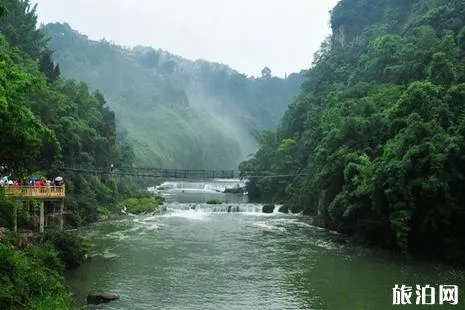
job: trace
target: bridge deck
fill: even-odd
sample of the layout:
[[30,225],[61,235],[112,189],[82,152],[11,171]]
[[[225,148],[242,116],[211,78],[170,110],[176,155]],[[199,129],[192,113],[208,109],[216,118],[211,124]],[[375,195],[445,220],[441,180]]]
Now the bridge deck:
[[205,180],[214,179],[234,179],[239,177],[239,172],[234,170],[200,170],[178,169],[145,168],[141,167],[123,167],[111,169],[111,170],[107,167],[81,167],[75,166],[73,167],[62,167],[62,170],[86,173],[92,173],[114,175],[122,175],[159,178],[166,179],[207,179]]
[[20,197],[38,199],[46,200],[49,199],[60,199],[65,198],[65,185],[61,186],[49,186],[41,187],[21,186],[19,187],[7,186],[0,188],[0,192],[3,192],[6,196],[13,197]]

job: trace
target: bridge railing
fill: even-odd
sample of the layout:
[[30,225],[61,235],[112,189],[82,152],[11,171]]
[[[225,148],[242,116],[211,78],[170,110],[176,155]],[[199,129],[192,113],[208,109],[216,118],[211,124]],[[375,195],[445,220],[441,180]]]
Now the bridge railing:
[[61,186],[45,186],[41,187],[25,186],[21,186],[17,187],[13,186],[6,186],[0,187],[0,191],[6,196],[15,197],[24,197],[40,199],[57,198],[65,198],[65,185]]
[[72,171],[86,173],[108,174],[121,175],[139,176],[161,178],[200,179],[229,178],[233,179],[239,177],[239,172],[234,170],[205,170],[183,169],[169,169],[146,167],[103,167],[81,166],[66,166],[61,169],[64,171]]
[[223,179],[239,179],[246,180],[264,178],[279,178],[296,179],[303,176],[309,176],[308,172],[300,170],[302,169],[287,171],[259,171],[215,170],[209,170],[179,169],[144,167],[111,167],[75,166],[65,166],[60,168],[63,171],[71,171],[83,173],[88,173],[106,175],[121,175],[141,177],[146,177],[166,179],[193,179],[200,180]]

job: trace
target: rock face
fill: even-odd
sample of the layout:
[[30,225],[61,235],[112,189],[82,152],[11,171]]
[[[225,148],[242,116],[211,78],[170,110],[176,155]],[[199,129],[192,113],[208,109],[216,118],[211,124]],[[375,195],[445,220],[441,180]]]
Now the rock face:
[[89,293],[87,297],[87,304],[96,304],[107,303],[111,301],[118,300],[119,300],[120,296],[118,294],[110,293]]

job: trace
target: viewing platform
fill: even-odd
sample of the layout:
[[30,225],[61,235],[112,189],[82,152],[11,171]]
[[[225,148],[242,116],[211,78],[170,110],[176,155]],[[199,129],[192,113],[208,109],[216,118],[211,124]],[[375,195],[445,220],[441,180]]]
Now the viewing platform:
[[60,186],[46,186],[42,187],[22,186],[19,187],[7,186],[0,188],[0,192],[3,192],[5,196],[11,197],[24,198],[38,199],[43,200],[50,200],[61,199],[65,198],[65,186],[64,185]]
[[[46,221],[45,202],[53,206],[53,204],[59,202],[59,226],[62,231],[64,223],[63,221],[65,194],[65,185],[57,186],[13,186],[9,185],[7,186],[0,187],[0,193],[2,193],[6,196],[18,200],[23,201],[23,207],[28,204],[27,200],[31,199],[40,200],[39,226],[39,230],[42,234],[46,225]],[[14,213],[14,231],[17,232],[18,228],[18,217],[17,206],[15,206]]]

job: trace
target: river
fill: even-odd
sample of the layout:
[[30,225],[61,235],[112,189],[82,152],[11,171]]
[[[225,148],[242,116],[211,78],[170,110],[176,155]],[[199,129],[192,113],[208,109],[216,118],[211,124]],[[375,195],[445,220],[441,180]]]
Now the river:
[[[461,288],[465,288],[465,271],[451,267],[397,258],[385,252],[374,252],[364,248],[333,243],[334,234],[311,225],[310,218],[300,215],[274,213],[264,214],[260,212],[260,205],[248,204],[244,195],[225,195],[193,186],[185,186],[180,189],[166,189],[168,213],[158,215],[130,216],[122,219],[102,222],[87,227],[83,230],[92,236],[94,244],[92,260],[80,267],[66,274],[67,280],[77,302],[83,304],[88,291],[106,291],[120,294],[121,300],[104,305],[94,306],[90,309],[166,309],[334,309],[338,310],[389,309],[446,309],[450,308],[465,309]],[[436,286],[442,284],[459,285],[459,306],[393,306],[392,289],[396,283],[414,286],[411,301],[415,304],[415,284]],[[213,198],[224,200],[224,204],[214,206],[199,202]]]

